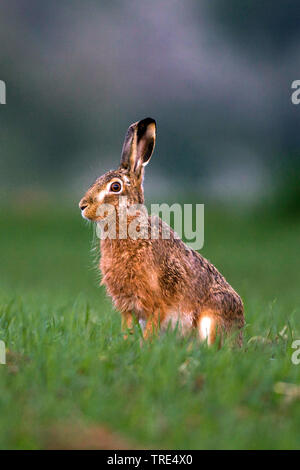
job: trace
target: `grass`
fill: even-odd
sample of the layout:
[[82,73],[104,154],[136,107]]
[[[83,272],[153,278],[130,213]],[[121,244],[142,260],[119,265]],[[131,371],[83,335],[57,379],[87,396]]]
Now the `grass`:
[[241,350],[232,349],[227,343],[220,351],[191,339],[180,339],[171,331],[141,348],[138,330],[131,340],[124,341],[120,333],[120,316],[113,308],[103,289],[98,287],[98,275],[94,266],[96,255],[91,253],[92,231],[80,218],[76,211],[45,205],[40,208],[20,205],[1,211],[0,318],[0,339],[6,341],[8,365],[0,365],[0,448],[51,448],[51,429],[59,424],[77,426],[79,435],[81,427],[104,426],[140,447],[191,449],[276,449],[299,448],[300,436],[300,406],[299,393],[289,398],[289,385],[283,386],[282,393],[278,393],[278,382],[300,386],[300,366],[291,364],[292,339],[300,338],[299,322],[300,276],[298,258],[300,231],[300,220],[282,219],[270,214],[239,214],[222,211],[206,206],[205,246],[202,251],[223,273],[244,299],[247,322],[244,345]]

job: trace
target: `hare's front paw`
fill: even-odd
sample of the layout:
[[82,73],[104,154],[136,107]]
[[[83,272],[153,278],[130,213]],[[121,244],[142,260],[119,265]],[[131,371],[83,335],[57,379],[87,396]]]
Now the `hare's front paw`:
[[161,312],[156,311],[149,317],[146,323],[146,325],[144,329],[143,336],[144,340],[149,340],[159,332],[160,325],[164,318],[164,317],[161,313]]
[[134,330],[134,320],[133,316],[131,312],[123,312],[122,315],[122,327],[123,337],[125,340],[128,339],[128,336],[133,334]]

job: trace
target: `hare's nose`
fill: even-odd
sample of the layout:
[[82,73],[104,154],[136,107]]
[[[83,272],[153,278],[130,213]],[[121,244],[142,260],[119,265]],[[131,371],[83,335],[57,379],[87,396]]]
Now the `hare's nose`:
[[79,203],[79,207],[81,211],[85,210],[88,206],[88,204],[86,203]]

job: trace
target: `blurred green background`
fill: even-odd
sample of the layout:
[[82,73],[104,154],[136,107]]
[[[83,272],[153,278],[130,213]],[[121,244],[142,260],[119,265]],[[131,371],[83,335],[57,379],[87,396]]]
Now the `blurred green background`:
[[[51,198],[54,192],[62,191],[75,201],[96,176],[117,165],[125,131],[130,123],[147,116],[153,116],[158,122],[157,147],[146,186],[148,195],[178,193],[178,187],[184,190],[192,188],[200,199],[227,200],[228,204],[257,203],[273,195],[283,184],[289,192],[291,174],[299,180],[300,107],[291,103],[291,83],[299,78],[299,9],[296,1],[205,0],[129,1],[53,1],[47,4],[33,0],[13,0],[0,5],[0,79],[7,83],[7,106],[1,106],[1,136],[0,180],[2,192],[11,189],[13,196],[25,190],[38,199],[44,194]],[[292,194],[299,208],[299,194]]]
[[[300,390],[299,367],[291,363],[292,341],[300,337],[299,324],[300,155],[300,107],[291,103],[291,81],[299,79],[300,59],[297,50],[300,36],[298,2],[218,0],[189,1],[54,1],[48,4],[30,0],[11,1],[0,4],[0,79],[7,83],[7,105],[0,105],[0,281],[0,339],[6,342],[8,366],[0,366],[0,448],[34,448],[67,447],[65,425],[79,431],[73,447],[83,446],[81,427],[104,426],[129,440],[124,446],[183,448],[299,448]],[[205,244],[201,253],[215,264],[244,299],[246,314],[245,342],[240,352],[225,345],[220,352],[192,339],[180,340],[171,332],[140,349],[138,330],[131,341],[124,342],[120,333],[120,318],[99,284],[97,241],[92,226],[81,219],[77,203],[97,175],[117,166],[125,132],[129,124],[148,115],[158,120],[158,145],[146,172],[145,191],[148,202],[205,203]],[[52,427],[62,423],[64,432],[54,434],[62,436],[53,441]],[[102,441],[95,441],[84,446],[106,447]]]

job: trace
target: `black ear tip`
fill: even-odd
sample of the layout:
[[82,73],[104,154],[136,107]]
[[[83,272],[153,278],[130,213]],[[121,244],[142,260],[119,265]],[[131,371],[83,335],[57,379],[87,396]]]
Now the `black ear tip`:
[[142,120],[147,122],[147,124],[153,123],[157,123],[156,122],[153,118],[149,117],[146,118]]
[[156,121],[152,118],[150,117],[148,117],[140,121],[141,125],[142,123],[147,126],[150,124],[154,123],[156,126]]
[[146,130],[146,129],[150,124],[154,124],[156,129],[156,122],[153,118],[149,117],[146,118],[140,121],[139,122],[138,124],[139,132],[142,132]]

